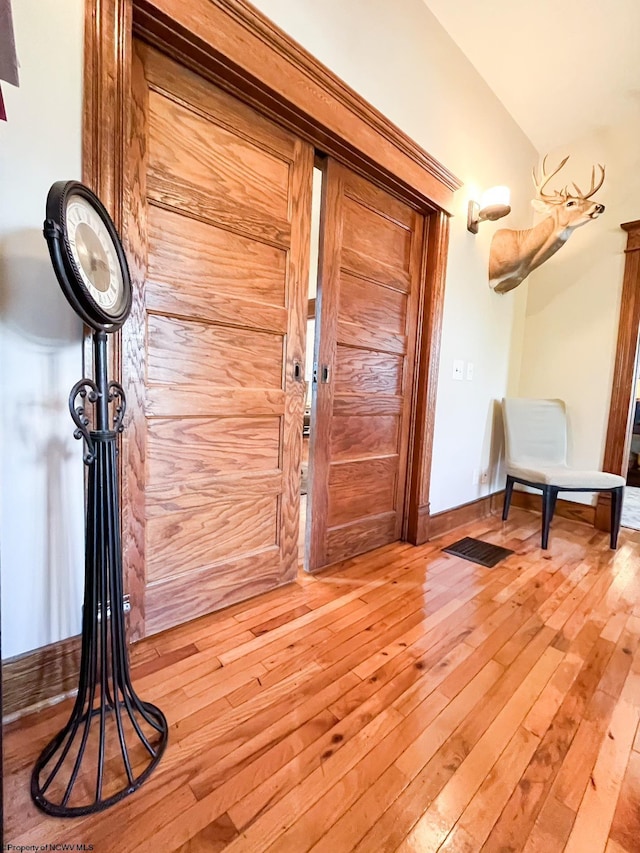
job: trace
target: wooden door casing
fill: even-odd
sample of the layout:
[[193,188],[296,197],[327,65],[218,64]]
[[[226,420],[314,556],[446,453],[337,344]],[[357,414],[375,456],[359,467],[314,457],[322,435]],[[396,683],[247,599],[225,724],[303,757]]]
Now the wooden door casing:
[[123,526],[128,587],[132,600],[131,639],[148,635],[289,581],[297,572],[297,536],[304,383],[294,375],[294,365],[304,360],[313,148],[221,90],[144,44],[136,42],[132,74],[132,94],[128,242],[134,288],[134,309],[123,331],[123,375],[132,413],[124,438]]
[[319,322],[316,356],[319,377],[315,387],[310,455],[311,505],[309,567],[312,571],[401,538],[404,519],[406,483],[424,225],[424,216],[334,161],[327,160],[323,190],[318,306]]

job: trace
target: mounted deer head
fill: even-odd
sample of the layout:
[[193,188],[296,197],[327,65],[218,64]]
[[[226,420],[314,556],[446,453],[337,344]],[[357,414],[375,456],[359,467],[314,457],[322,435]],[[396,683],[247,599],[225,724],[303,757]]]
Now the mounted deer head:
[[604,205],[591,201],[592,196],[602,187],[605,175],[604,166],[599,165],[600,175],[597,184],[595,165],[592,170],[590,190],[584,194],[574,182],[575,194],[566,187],[562,191],[544,192],[549,182],[564,166],[569,158],[567,155],[553,172],[546,173],[546,156],[543,161],[540,179],[536,177],[535,168],[533,174],[537,197],[531,202],[537,212],[548,214],[546,218],[533,228],[525,230],[500,229],[495,233],[491,245],[489,267],[489,284],[496,292],[505,293],[517,287],[531,272],[542,264],[562,246],[576,228],[598,217],[605,209]]

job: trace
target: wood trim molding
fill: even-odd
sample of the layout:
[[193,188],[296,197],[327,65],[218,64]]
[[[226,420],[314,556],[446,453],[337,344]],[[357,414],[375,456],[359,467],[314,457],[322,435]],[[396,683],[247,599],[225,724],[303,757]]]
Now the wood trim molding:
[[453,192],[462,185],[453,174],[303,48],[245,0],[134,0],[133,21],[136,34],[173,56],[260,110],[350,168],[424,210],[425,204],[451,211]]
[[[82,179],[99,197],[109,212],[121,236],[125,241],[125,172],[127,161],[128,125],[132,40],[132,0],[85,0],[83,93]],[[111,374],[115,379],[121,376],[121,334],[110,335],[109,357]],[[90,375],[93,358],[91,330],[85,328],[84,351],[85,375]]]
[[[501,514],[504,496],[503,490],[424,518],[429,514],[421,513],[423,533],[428,530],[428,539],[436,538],[458,527],[479,521],[493,514]],[[593,526],[595,515],[595,507],[567,500],[558,499],[554,515]],[[541,513],[543,496],[514,489],[511,506],[533,512]]]
[[[605,471],[626,476],[629,447],[629,428],[633,415],[634,391],[633,387],[640,331],[640,219],[620,225],[627,233],[627,245],[625,251],[625,263],[622,290],[616,354],[613,373],[613,381],[603,465]],[[595,518],[595,526],[602,530],[610,530],[610,495],[603,493],[599,496]]]
[[458,527],[479,521],[501,510],[504,492],[500,491],[477,499],[459,506],[437,513],[430,517],[428,530],[430,539],[443,535]]
[[440,352],[446,264],[449,236],[449,218],[442,212],[436,212],[425,219],[425,230],[423,261],[424,279],[423,302],[419,309],[418,324],[419,351],[416,356],[417,379],[414,383],[414,417],[413,434],[411,439],[412,461],[410,475],[408,479],[409,487],[407,539],[413,544],[422,544],[431,537],[429,502],[438,371]]
[[[587,524],[593,527],[595,519],[596,507],[594,506],[563,499],[558,499],[556,505],[554,515]],[[518,490],[514,490],[512,494],[512,506],[530,511],[542,513],[542,495]]]
[[127,160],[128,120],[132,39],[132,0],[86,0],[85,13],[84,86],[82,154],[83,162],[83,181],[95,191],[107,208],[119,232],[124,224],[123,211],[126,203],[124,196],[124,176]]
[[81,648],[80,637],[75,636],[4,661],[2,667],[2,675],[4,694],[3,717],[6,721],[27,710],[36,708],[77,690]]

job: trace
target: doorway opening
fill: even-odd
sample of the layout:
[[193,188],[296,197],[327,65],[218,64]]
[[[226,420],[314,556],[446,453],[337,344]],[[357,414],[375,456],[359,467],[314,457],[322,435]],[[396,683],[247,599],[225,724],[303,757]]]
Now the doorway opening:
[[636,359],[634,375],[631,408],[630,433],[628,437],[628,457],[626,473],[626,484],[621,522],[622,526],[640,531],[640,374],[638,354],[636,354]]
[[298,550],[298,564],[306,570],[309,564],[309,530],[311,522],[310,503],[310,495],[311,479],[309,461],[309,451],[313,426],[312,414],[313,410],[314,369],[316,346],[316,335],[319,331],[319,324],[316,324],[316,308],[319,283],[318,279],[321,206],[323,174],[321,169],[315,166],[313,172],[309,275],[308,290],[305,356],[305,400],[301,462],[300,511]]

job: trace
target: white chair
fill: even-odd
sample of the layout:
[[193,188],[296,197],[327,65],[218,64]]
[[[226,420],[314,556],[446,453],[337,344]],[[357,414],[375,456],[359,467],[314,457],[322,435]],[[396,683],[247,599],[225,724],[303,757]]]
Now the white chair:
[[625,479],[621,476],[594,470],[582,470],[571,468],[567,465],[567,429],[565,403],[560,400],[505,398],[502,402],[506,451],[506,469],[507,477],[502,519],[507,520],[514,483],[518,483],[542,490],[542,548],[547,550],[550,524],[554,512],[557,496],[559,491],[611,492],[611,524],[610,547],[616,549],[620,525]]

